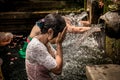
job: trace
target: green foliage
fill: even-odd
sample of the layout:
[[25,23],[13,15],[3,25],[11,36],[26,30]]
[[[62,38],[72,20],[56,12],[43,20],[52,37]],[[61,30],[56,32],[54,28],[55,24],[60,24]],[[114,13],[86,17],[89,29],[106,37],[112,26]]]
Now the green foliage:
[[84,7],[86,10],[87,6],[87,0],[84,0]]
[[113,3],[112,2],[111,0],[104,0],[104,13],[108,11],[109,10],[108,6]]

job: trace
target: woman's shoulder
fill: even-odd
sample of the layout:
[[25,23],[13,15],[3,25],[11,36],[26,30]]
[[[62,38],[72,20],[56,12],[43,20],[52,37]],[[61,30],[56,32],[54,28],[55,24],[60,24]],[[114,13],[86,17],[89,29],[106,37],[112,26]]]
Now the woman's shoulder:
[[29,44],[31,45],[35,45],[39,44],[39,40],[35,37],[33,37]]
[[41,33],[40,28],[36,25],[35,24],[31,31],[30,36],[31,37],[33,37]]
[[46,49],[45,45],[41,42],[35,37],[30,41],[31,42],[27,45],[30,47],[33,47],[37,49],[42,49],[42,50]]

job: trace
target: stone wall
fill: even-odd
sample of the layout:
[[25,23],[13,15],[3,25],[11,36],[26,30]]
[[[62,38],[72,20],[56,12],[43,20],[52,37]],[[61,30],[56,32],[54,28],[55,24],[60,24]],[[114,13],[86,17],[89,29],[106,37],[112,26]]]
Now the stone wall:
[[[105,41],[106,45],[106,55],[108,55],[112,60],[114,64],[120,64],[120,39],[111,38],[107,36],[106,37],[106,43]],[[112,3],[113,4],[110,0],[105,0],[104,3],[105,4],[106,4],[104,8],[104,12],[105,14],[108,10],[109,12],[109,10],[108,6]],[[119,24],[119,26],[120,26],[120,25]],[[118,33],[118,35],[119,35],[119,34]]]
[[21,0],[11,0],[13,1],[7,0],[0,0],[0,11],[6,11],[4,12],[13,11],[30,11],[28,12],[35,11],[40,11],[49,10],[53,10],[67,8],[71,8],[75,7],[73,8],[79,7],[83,7],[84,3],[84,1],[76,0],[78,1],[71,0],[67,1],[69,0],[58,0],[60,1],[56,0],[23,0],[25,1]]

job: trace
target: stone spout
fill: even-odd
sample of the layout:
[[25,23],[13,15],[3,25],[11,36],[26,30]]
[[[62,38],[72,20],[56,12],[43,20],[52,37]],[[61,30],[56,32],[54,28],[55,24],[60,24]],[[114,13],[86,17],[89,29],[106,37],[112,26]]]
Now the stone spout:
[[99,23],[103,23],[105,27],[105,32],[107,36],[111,38],[120,39],[120,10],[116,11],[109,11],[103,15],[101,17],[100,15]]

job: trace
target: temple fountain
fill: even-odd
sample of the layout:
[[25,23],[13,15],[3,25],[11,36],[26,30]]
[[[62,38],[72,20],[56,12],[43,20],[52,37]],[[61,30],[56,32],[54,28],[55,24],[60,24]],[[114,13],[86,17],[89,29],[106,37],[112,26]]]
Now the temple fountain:
[[[113,59],[106,54],[107,51],[105,50],[107,45],[105,45],[106,39],[105,30],[106,24],[105,26],[106,22],[108,27],[113,27],[115,25],[111,23],[112,18],[115,19],[113,18],[117,17],[115,21],[116,24],[117,20],[119,22],[118,15],[119,12],[115,12],[115,16],[116,14],[118,16],[108,17],[111,16],[113,14],[109,12],[104,15],[99,19],[101,19],[99,23],[98,23],[97,19],[98,20],[101,14],[101,11],[98,16],[95,10],[97,10],[95,6],[94,6],[95,5],[90,3],[89,6],[87,6],[88,11],[83,12],[83,10],[67,11],[61,10],[63,11],[58,10],[48,11],[35,11],[36,9],[38,10],[38,8],[35,7],[38,5],[39,7],[41,6],[37,3],[40,3],[39,0],[33,1],[35,0],[29,0],[26,2],[28,0],[24,0],[26,1],[24,2],[20,1],[11,3],[12,4],[15,6],[19,4],[24,4],[25,5],[21,8],[19,8],[20,5],[18,7],[14,9],[12,5],[11,11],[7,12],[6,11],[2,11],[0,14],[0,31],[9,31],[13,32],[13,34],[17,35],[17,37],[13,39],[13,40],[10,45],[0,48],[0,51],[2,54],[6,63],[3,66],[4,73],[6,73],[7,77],[8,80],[15,80],[17,79],[22,80],[26,80],[27,78],[25,68],[24,59],[20,58],[20,56],[18,53],[18,51],[22,46],[26,38],[29,34],[32,27],[37,20],[43,17],[47,14],[52,12],[56,12],[64,16],[69,17],[70,20],[72,25],[80,26],[84,26],[83,24],[79,23],[79,21],[84,19],[84,17],[86,21],[88,19],[92,23],[91,26],[92,28],[88,31],[82,34],[67,33],[66,37],[63,43],[63,60],[64,58],[63,67],[63,71],[61,75],[60,76],[56,76],[52,74],[52,76],[54,79],[63,80],[89,80],[87,79],[91,77],[86,76],[86,66],[96,65],[107,64],[112,64],[116,62],[117,59],[118,60],[118,64],[120,60],[115,56],[116,60],[114,59]],[[67,7],[70,6],[69,0],[67,4],[67,1],[59,1],[61,2],[54,1],[50,1],[50,3],[48,1],[46,4],[57,3],[56,4],[60,3],[61,5],[56,7],[60,9],[65,6],[67,5]],[[101,30],[100,32],[96,32],[96,28],[101,28]],[[110,17],[108,24],[107,21],[108,19],[102,17],[107,16],[109,19]],[[117,55],[119,55],[119,48],[117,52]],[[36,4],[32,7],[32,6],[29,6],[32,4]],[[92,0],[86,0],[88,1],[87,4]],[[27,4],[29,7],[24,8]],[[30,8],[31,7],[34,11],[31,11]],[[76,0],[79,2],[82,0]],[[52,8],[55,8],[55,6],[52,6]],[[16,12],[10,12],[13,11],[16,10]],[[28,10],[28,12],[25,12],[25,10]],[[103,68],[107,69],[106,66]],[[44,3],[45,3],[45,1],[41,2]],[[93,7],[89,7],[92,5]],[[116,25],[120,24],[118,23],[117,23]],[[7,9],[9,8],[4,7]],[[54,45],[53,45],[54,47],[56,46]],[[5,0],[0,0],[3,1]],[[75,2],[74,0],[72,1]],[[7,5],[9,2],[8,0],[8,2]],[[73,6],[75,5],[70,5]],[[45,6],[44,9],[46,8]]]

